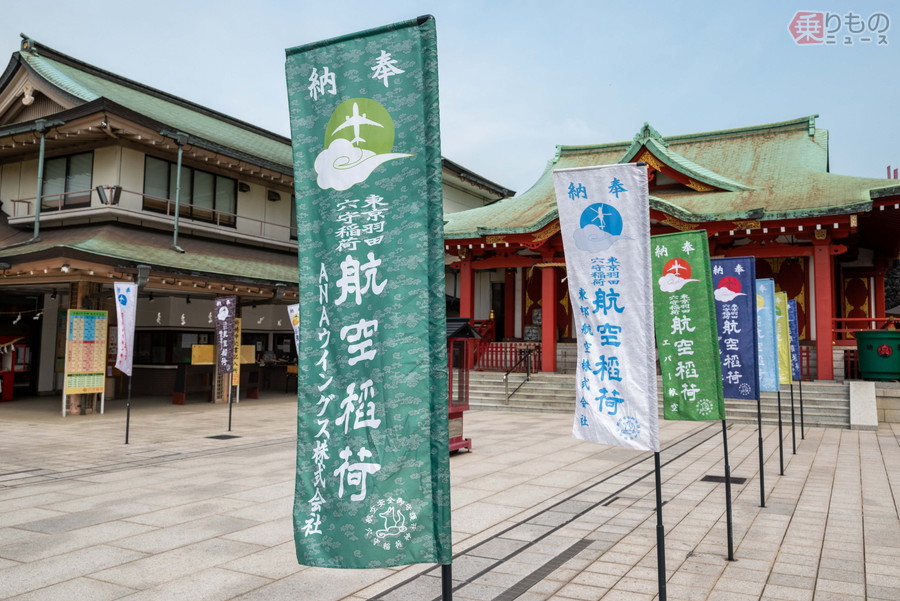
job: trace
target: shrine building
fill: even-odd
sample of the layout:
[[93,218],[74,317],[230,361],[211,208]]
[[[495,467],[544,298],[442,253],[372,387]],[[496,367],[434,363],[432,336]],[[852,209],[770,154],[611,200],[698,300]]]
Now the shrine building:
[[829,132],[816,127],[816,114],[783,122],[676,136],[663,136],[646,123],[632,141],[586,146],[560,146],[537,182],[523,194],[485,206],[446,216],[445,251],[456,273],[448,285],[459,300],[459,316],[473,318],[484,336],[500,349],[538,340],[541,371],[563,371],[576,357],[563,247],[552,177],[554,169],[637,162],[646,163],[649,182],[651,235],[698,229],[706,230],[712,257],[755,256],[757,278],[775,278],[776,288],[798,302],[803,379],[835,380],[845,377],[847,350],[853,348],[852,330],[877,328],[886,323],[884,278],[900,251],[900,181],[839,175],[829,172]]

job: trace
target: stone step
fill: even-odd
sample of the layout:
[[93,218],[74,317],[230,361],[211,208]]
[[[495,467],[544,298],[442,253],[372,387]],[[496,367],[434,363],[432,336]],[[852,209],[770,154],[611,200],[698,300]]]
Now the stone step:
[[[522,384],[510,399],[506,400],[507,386],[499,372],[473,372],[470,376],[470,406],[474,409],[567,413],[572,411],[574,406],[574,378],[572,374],[550,374],[541,372],[532,375],[529,381],[523,383],[524,374],[510,374],[509,391],[513,391]],[[823,382],[803,382],[804,423],[808,426],[841,427],[846,428],[849,424],[849,386],[845,383]],[[756,400],[726,399],[726,412],[729,422],[757,424]],[[764,425],[777,425],[777,392],[763,392],[761,400],[762,420]],[[790,388],[781,390],[782,420],[789,428],[791,400]],[[794,385],[795,422],[799,424],[800,406],[799,386]]]

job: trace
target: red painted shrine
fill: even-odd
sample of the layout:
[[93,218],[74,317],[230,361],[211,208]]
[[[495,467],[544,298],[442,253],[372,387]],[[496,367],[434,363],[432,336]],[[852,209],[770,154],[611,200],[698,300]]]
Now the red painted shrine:
[[757,278],[774,278],[777,289],[797,301],[805,379],[831,380],[843,376],[843,349],[855,344],[850,331],[885,326],[884,275],[900,254],[900,181],[862,178],[829,173],[828,132],[815,126],[815,115],[785,122],[720,131],[665,137],[646,124],[631,142],[583,146],[562,146],[534,186],[522,194],[487,206],[446,216],[445,251],[455,274],[450,284],[459,300],[459,315],[478,321],[484,336],[497,342],[540,341],[541,370],[556,371],[564,354],[559,350],[574,339],[563,250],[552,180],[553,169],[633,162],[646,163],[649,177],[651,235],[702,228],[708,235],[711,256],[755,256]]

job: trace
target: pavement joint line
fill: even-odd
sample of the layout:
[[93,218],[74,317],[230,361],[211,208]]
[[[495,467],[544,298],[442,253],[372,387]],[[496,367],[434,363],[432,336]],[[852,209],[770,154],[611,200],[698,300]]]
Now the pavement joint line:
[[[231,445],[226,448],[213,448],[183,453],[175,453],[164,456],[103,465],[58,472],[49,471],[45,474],[25,476],[12,480],[0,482],[0,490],[7,488],[18,488],[35,484],[81,477],[93,474],[99,474],[133,469],[177,461],[231,452],[244,449],[268,447],[291,443],[295,444],[296,439],[293,437],[266,441]],[[44,468],[36,468],[17,473],[40,471]],[[16,480],[31,479],[26,482],[16,482]]]
[[[453,591],[457,591],[467,585],[540,542],[587,513],[601,506],[610,499],[654,474],[654,470],[649,470],[600,500],[589,504],[585,509],[570,515],[558,525],[550,526],[548,530],[531,541],[501,558],[496,560],[489,566],[472,575],[468,579],[453,587]],[[603,478],[529,517],[518,524],[512,526],[461,552],[454,555],[454,559],[462,557],[490,542],[523,525],[531,523],[540,516],[549,513],[559,506],[632,469],[653,458],[653,454],[637,458],[619,470]],[[661,468],[666,466],[720,435],[718,422],[690,433],[671,443],[660,452],[665,451],[690,443],[696,437],[715,427],[715,432],[662,463]],[[414,582],[421,574],[412,577],[380,593],[375,599],[381,598]],[[433,568],[422,574],[429,574],[438,568]],[[432,601],[442,601],[439,596]]]
[[573,544],[563,551],[514,584],[503,593],[494,598],[493,601],[513,601],[522,595],[539,582],[548,576],[566,562],[576,556],[580,552],[592,544],[595,541],[584,538]]

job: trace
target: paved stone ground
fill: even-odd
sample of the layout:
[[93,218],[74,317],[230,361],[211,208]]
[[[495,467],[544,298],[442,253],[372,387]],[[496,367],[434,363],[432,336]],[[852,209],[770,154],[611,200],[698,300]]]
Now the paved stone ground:
[[[355,601],[431,601],[440,597],[439,569],[426,565],[372,571],[316,569],[297,565],[293,553],[291,521],[294,457],[294,401],[286,396],[272,396],[235,405],[232,439],[207,438],[226,433],[227,407],[203,403],[175,407],[159,399],[135,399],[129,445],[124,445],[124,412],[121,400],[108,402],[106,415],[59,417],[56,398],[0,403],[0,599],[28,600]],[[877,432],[809,428],[793,456],[789,429],[785,429],[785,476],[779,476],[778,430],[764,427],[766,508],[760,508],[756,428],[732,425],[728,434],[732,475],[747,481],[733,486],[735,561],[728,561],[724,485],[700,480],[707,475],[723,475],[721,423],[663,422],[661,428],[667,595],[668,600],[715,601],[786,600],[843,601],[900,599],[900,426],[883,424]],[[454,599],[504,601],[585,600],[640,601],[658,598],[653,454],[588,444],[569,437],[570,416],[472,411],[465,417],[466,435],[474,440],[474,452],[451,457],[454,549]]]

